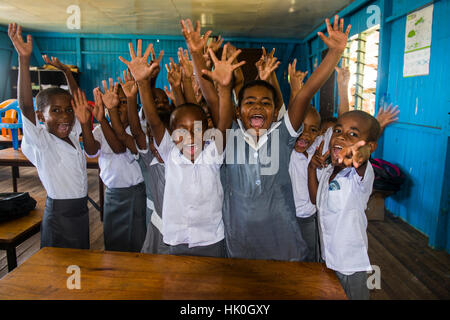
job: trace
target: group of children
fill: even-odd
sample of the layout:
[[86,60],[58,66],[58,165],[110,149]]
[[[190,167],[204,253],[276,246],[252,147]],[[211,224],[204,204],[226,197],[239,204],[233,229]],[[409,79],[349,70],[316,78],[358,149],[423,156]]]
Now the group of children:
[[[368,158],[376,148],[381,129],[394,120],[398,111],[389,109],[380,113],[379,121],[363,111],[348,111],[347,91],[348,69],[337,65],[346,46],[350,25],[344,32],[344,22],[336,15],[333,25],[326,19],[328,35],[318,34],[328,47],[328,53],[319,66],[303,85],[306,74],[295,70],[296,60],[289,67],[291,97],[286,111],[275,71],[279,64],[273,50],[269,55],[265,51],[256,65],[260,79],[245,83],[241,67],[245,62],[237,62],[240,51],[227,42],[220,51],[223,39],[208,41],[210,30],[202,36],[199,21],[194,27],[189,19],[180,22],[189,52],[179,49],[179,65],[172,60],[166,67],[171,90],[154,88],[161,66],[162,50],[157,59],[151,43],[143,52],[142,41],[138,39],[136,51],[129,43],[130,60],[119,57],[126,69],[115,84],[111,78],[93,91],[95,104],[92,108],[74,80],[69,69],[56,58],[44,56],[44,60],[66,74],[71,93],[58,88],[43,89],[36,97],[36,110],[33,105],[29,67],[32,45],[31,35],[23,41],[20,25],[10,24],[8,33],[19,55],[18,99],[23,115],[23,132],[22,151],[35,166],[48,195],[41,230],[41,247],[48,246],[89,249],[89,219],[87,201],[86,157],[98,157],[101,179],[106,186],[104,212],[104,230],[105,250],[236,258],[323,262],[335,271],[348,296],[355,299],[368,299],[367,272],[371,270],[367,249],[365,208],[372,189],[374,174]],[[335,69],[337,67],[340,97],[339,118],[327,129],[310,101]],[[92,116],[100,123],[92,132]],[[84,151],[78,142],[81,133]],[[142,106],[139,111],[138,94]]]

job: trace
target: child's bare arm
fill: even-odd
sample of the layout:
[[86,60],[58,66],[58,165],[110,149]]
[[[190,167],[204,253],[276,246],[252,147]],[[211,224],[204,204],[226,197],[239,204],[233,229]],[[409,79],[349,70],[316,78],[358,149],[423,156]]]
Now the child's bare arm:
[[[214,71],[202,70],[202,73],[208,76],[218,84],[219,104],[219,118],[216,127],[221,133],[225,143],[226,131],[227,129],[231,128],[233,117],[233,104],[231,98],[233,71],[243,65],[245,61],[232,65],[233,61],[235,61],[236,57],[240,54],[241,50],[237,50],[228,60],[226,54],[227,48],[226,44],[222,53],[222,59],[219,61],[210,47],[209,52],[214,65]],[[218,139],[216,139],[216,145],[221,153],[225,144],[221,145],[218,145]]]
[[320,145],[316,150],[315,153],[311,159],[310,163],[308,165],[308,189],[311,203],[316,205],[316,200],[319,183],[317,177],[317,168],[322,168],[327,167],[326,160],[330,153],[329,151],[322,155],[324,143],[323,140]]
[[127,109],[128,119],[130,126],[131,132],[140,150],[141,149],[146,149],[147,145],[146,139],[146,135],[141,126],[137,109],[137,91],[138,93],[137,85],[131,75],[129,69],[123,71],[124,81],[118,76],[118,80],[127,99]]
[[268,82],[275,88],[276,92],[277,104],[275,107],[276,110],[279,110],[283,104],[283,99],[280,87],[276,75],[275,71],[281,63],[274,56],[275,50],[274,48],[268,56],[264,47],[262,47],[262,51],[263,51],[262,55],[260,59],[256,64],[258,71],[258,75],[260,79]]
[[195,94],[192,81],[193,79],[193,67],[192,63],[189,58],[187,51],[183,52],[182,48],[179,48],[178,54],[180,67],[181,67],[181,72],[183,87],[185,102],[187,103],[191,103],[195,104],[196,102]]
[[35,113],[34,109],[30,74],[29,70],[30,64],[30,59],[32,52],[32,39],[31,35],[27,35],[27,41],[25,42],[22,37],[22,27],[14,23],[8,25],[8,34],[18,54],[19,69],[17,90],[17,94],[19,106],[23,115],[34,124],[36,124],[35,119]]
[[400,110],[398,110],[398,106],[392,107],[392,103],[387,107],[380,106],[378,113],[376,118],[380,125],[380,132],[379,137],[381,137],[384,132],[385,128],[392,123],[396,122],[398,119],[398,115],[400,112]]
[[346,65],[345,59],[342,59],[342,64],[341,68],[336,66],[335,69],[337,73],[338,95],[339,95],[338,116],[340,116],[348,111],[349,111],[348,88],[350,77],[350,73],[349,69]]
[[185,38],[193,63],[195,76],[200,86],[203,95],[210,110],[213,122],[215,126],[217,125],[219,116],[219,98],[213,83],[202,76],[202,70],[207,70],[206,62],[203,56],[203,52],[211,31],[207,31],[202,37],[200,33],[200,22],[197,20],[195,31],[189,18],[185,21],[181,20],[182,32]]
[[293,128],[296,132],[300,127],[303,121],[305,115],[305,111],[311,100],[315,94],[330,76],[338,62],[346,46],[349,32],[350,32],[350,24],[344,34],[343,29],[344,22],[342,18],[338,24],[339,18],[336,14],[333,27],[331,27],[329,20],[326,19],[327,28],[329,37],[325,37],[321,32],[318,33],[319,37],[325,42],[329,49],[327,55],[317,69],[311,76],[297,95],[288,111],[289,118]]
[[46,55],[42,55],[42,57],[46,63],[53,66],[57,68],[64,73],[69,89],[71,93],[72,94],[77,91],[79,87],[75,80],[71,71],[69,67],[65,64],[61,63],[57,57],[51,57],[51,59]]
[[142,40],[138,40],[137,57],[131,42],[129,46],[131,61],[128,61],[121,57],[118,58],[127,65],[135,80],[138,86],[140,96],[144,110],[145,116],[151,128],[151,130],[157,144],[159,145],[163,138],[166,130],[158,115],[151,90],[150,83],[151,75],[156,65],[147,63],[150,52],[153,48],[153,44],[149,44],[143,56],[142,53]]
[[73,97],[71,102],[76,117],[80,123],[82,130],[83,144],[85,152],[89,155],[96,155],[100,147],[100,143],[94,139],[93,134],[91,130],[92,109],[89,105],[86,98],[85,93],[78,89],[72,93]]
[[176,107],[185,103],[185,98],[182,91],[181,84],[182,79],[181,70],[180,66],[175,63],[171,57],[170,60],[170,68],[167,64],[165,65],[167,72],[167,78],[169,83],[172,88],[172,90],[174,97],[174,101]]
[[135,144],[134,139],[131,135],[127,134],[120,119],[119,108],[119,104],[120,102],[118,92],[118,83],[113,84],[113,79],[109,77],[109,88],[108,88],[105,80],[102,81],[105,92],[102,96],[102,100],[109,112],[112,127],[116,137],[120,142],[134,154],[137,154],[137,149]]
[[93,90],[95,105],[92,112],[94,116],[101,125],[101,129],[106,140],[111,149],[115,153],[122,153],[126,151],[125,145],[120,142],[117,138],[115,133],[111,126],[107,120],[104,116],[104,104],[102,98],[102,93],[98,87]]

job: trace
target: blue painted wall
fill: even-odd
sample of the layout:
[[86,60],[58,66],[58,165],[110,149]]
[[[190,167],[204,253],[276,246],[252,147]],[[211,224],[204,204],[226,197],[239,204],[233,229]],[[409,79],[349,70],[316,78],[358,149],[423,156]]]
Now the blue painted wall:
[[[448,62],[448,55],[450,48],[450,0],[434,1],[432,38],[429,76],[403,78],[403,62],[406,15],[431,2],[424,0],[382,0],[378,1],[355,1],[352,8],[348,8],[344,14],[345,21],[352,24],[351,35],[367,29],[367,18],[371,15],[366,11],[369,5],[378,5],[381,10],[381,18],[378,79],[377,84],[377,102],[383,97],[399,106],[401,111],[399,121],[386,129],[384,136],[380,139],[378,149],[375,155],[401,167],[408,177],[403,190],[394,196],[387,199],[386,204],[387,209],[404,220],[429,237],[429,245],[436,248],[446,249],[450,253],[450,222],[447,218],[449,195],[448,183],[449,171],[449,128],[450,92],[448,88],[450,81],[450,68]],[[305,64],[310,71],[312,58],[319,57],[324,47],[316,35],[317,30],[304,39],[304,43],[310,59]],[[323,30],[324,26],[318,28]]]

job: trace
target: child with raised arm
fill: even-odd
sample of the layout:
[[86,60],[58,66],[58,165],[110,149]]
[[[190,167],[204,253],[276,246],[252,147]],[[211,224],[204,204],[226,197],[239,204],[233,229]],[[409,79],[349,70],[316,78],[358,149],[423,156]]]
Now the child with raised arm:
[[29,68],[32,51],[32,37],[28,34],[26,42],[22,39],[22,28],[15,23],[8,26],[8,34],[19,56],[18,102],[23,116],[23,139],[21,147],[24,154],[37,169],[39,177],[47,193],[45,209],[41,226],[41,247],[55,247],[89,249],[89,213],[87,205],[87,196],[88,190],[86,164],[86,160],[78,140],[81,132],[80,124],[75,118],[74,109],[71,102],[72,97],[68,91],[58,88],[52,88],[40,91],[36,98],[36,112],[34,108]]
[[[162,225],[164,242],[170,245],[169,254],[179,254],[221,257],[225,256],[224,245],[224,236],[222,216],[223,192],[220,182],[220,166],[223,160],[223,148],[221,136],[216,134],[215,141],[205,141],[203,137],[206,130],[206,116],[202,108],[193,104],[180,105],[172,114],[170,121],[170,129],[173,133],[173,141],[159,117],[153,101],[152,94],[148,87],[148,82],[153,66],[147,63],[148,57],[151,50],[151,43],[142,56],[142,43],[138,41],[137,54],[130,43],[131,62],[119,57],[129,68],[138,85],[145,114],[155,140],[156,147],[165,164],[166,181],[163,208],[163,221]],[[232,122],[231,94],[231,83],[232,73],[236,65],[232,65],[230,60],[219,61],[214,56],[215,70],[209,76],[217,80],[219,84],[220,107],[220,114],[217,128],[223,136]]]
[[[163,242],[162,231],[162,208],[164,196],[165,178],[165,172],[164,163],[155,149],[149,126],[145,127],[146,133],[142,128],[139,117],[136,103],[138,91],[137,85],[128,69],[123,72],[124,76],[124,82],[119,78],[120,84],[128,100],[128,116],[131,132],[136,142],[138,152],[135,156],[140,167],[144,180],[146,188],[147,204],[147,229],[145,239],[140,252],[146,253],[161,254],[169,253],[169,247]],[[167,128],[170,115],[164,107],[157,107],[160,105],[155,100],[155,104],[158,114]],[[151,64],[159,64],[158,60],[153,60]]]
[[[119,251],[140,252],[146,234],[146,201],[144,180],[139,166],[131,152],[137,153],[133,137],[126,132],[128,130],[127,100],[121,102],[119,96],[119,89],[117,84],[113,86],[113,79],[109,78],[109,87],[103,80],[104,94],[97,87],[94,91],[95,105],[93,112],[94,116],[100,124],[91,132],[89,127],[83,126],[83,137],[86,136],[85,143],[85,150],[88,157],[99,157],[100,176],[106,187],[105,194],[103,223],[104,227],[104,238],[105,250]],[[108,109],[111,121],[112,129],[104,115],[104,104]]]
[[[367,219],[365,213],[366,206],[373,187],[374,173],[369,160],[370,155],[376,148],[380,130],[380,125],[374,117],[363,111],[356,110],[347,112],[338,118],[329,143],[330,149],[323,155],[324,141],[320,144],[308,166],[308,186],[311,202],[316,205],[318,212],[322,259],[326,262],[327,267],[335,271],[349,299],[369,299],[369,293],[367,285],[367,271],[371,270],[368,254],[367,230]],[[331,165],[327,164],[326,159],[331,155]],[[317,178],[317,172],[318,168],[322,168]]]
[[[333,29],[327,19],[328,38],[321,34],[319,35],[329,48],[327,56],[297,95],[281,121],[274,122],[277,91],[265,81],[248,82],[239,92],[238,121],[233,124],[234,136],[228,137],[226,154],[227,159],[223,167],[224,204],[223,215],[225,225],[227,249],[230,257],[243,258],[300,261],[307,257],[308,250],[296,220],[296,213],[291,181],[288,170],[291,153],[297,138],[302,133],[302,123],[310,100],[328,78],[339,60],[345,47],[350,26],[343,33],[343,19],[339,24],[336,16]],[[213,114],[218,111],[210,106]]]

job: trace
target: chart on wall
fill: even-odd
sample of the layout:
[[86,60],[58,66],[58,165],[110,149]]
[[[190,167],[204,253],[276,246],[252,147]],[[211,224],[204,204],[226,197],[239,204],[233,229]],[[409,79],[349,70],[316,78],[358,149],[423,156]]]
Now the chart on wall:
[[404,63],[403,72],[403,77],[410,77],[428,75],[429,73],[429,69],[431,46],[432,30],[433,8],[433,4],[407,15],[406,23],[405,38]]

